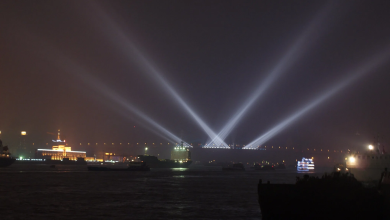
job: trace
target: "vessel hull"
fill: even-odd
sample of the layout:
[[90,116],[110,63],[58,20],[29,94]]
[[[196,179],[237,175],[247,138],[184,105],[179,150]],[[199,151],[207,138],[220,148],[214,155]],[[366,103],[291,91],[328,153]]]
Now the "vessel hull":
[[91,171],[150,171],[150,168],[148,167],[132,168],[119,168],[103,167],[88,167],[88,170]]
[[0,158],[0,167],[7,167],[11,165],[15,162],[16,159],[14,158]]
[[378,181],[380,180],[381,174],[384,170],[382,167],[382,169],[378,168],[349,168],[349,172],[353,174],[355,178],[359,181],[365,182]]
[[258,188],[258,198],[263,220],[294,219],[384,219],[384,197],[379,194],[376,189],[350,190],[346,187],[330,188],[323,188],[307,187],[303,188],[296,185],[288,184],[263,184],[259,183]]
[[168,162],[151,163],[148,163],[146,162],[149,167],[152,168],[188,168],[191,163],[191,161],[189,161],[187,162],[182,163]]

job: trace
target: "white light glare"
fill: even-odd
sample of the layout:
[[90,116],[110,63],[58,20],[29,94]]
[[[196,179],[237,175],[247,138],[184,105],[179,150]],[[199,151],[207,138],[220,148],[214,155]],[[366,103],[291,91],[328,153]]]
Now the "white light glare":
[[[142,66],[151,77],[153,79],[157,82],[158,85],[162,85],[167,92],[172,95],[177,102],[185,109],[200,126],[206,133],[210,137],[208,138],[212,139],[217,136],[206,124],[189,106],[179,95],[153,66],[131,42],[124,31],[108,16],[101,10],[100,11],[107,25],[107,29],[113,29],[113,31],[105,32],[106,33],[110,33],[110,37],[127,56],[133,58],[131,51],[136,55],[142,65]],[[216,142],[218,146],[228,147],[224,141],[217,137]],[[112,33],[116,33],[117,38],[112,38]]]
[[373,150],[375,148],[371,145],[369,145],[369,150]]
[[[123,98],[112,90],[107,86],[95,78],[88,74],[88,72],[84,68],[80,66],[68,59],[64,59],[65,63],[64,68],[68,68],[73,67],[72,69],[69,69],[69,72],[83,80],[87,84],[103,95],[125,108],[127,110],[132,112],[155,127],[161,132],[168,137],[161,136],[165,138],[169,141],[174,142],[181,142],[182,140],[153,120],[135,107],[130,104]],[[192,147],[189,143],[184,143],[185,146]]]

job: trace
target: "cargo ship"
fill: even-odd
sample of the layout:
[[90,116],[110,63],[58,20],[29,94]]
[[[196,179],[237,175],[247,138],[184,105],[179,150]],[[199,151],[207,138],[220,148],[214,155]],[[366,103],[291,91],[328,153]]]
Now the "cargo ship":
[[91,171],[150,171],[150,167],[145,164],[147,163],[143,162],[130,162],[124,167],[114,165],[102,166],[88,166],[88,170]]
[[171,159],[159,159],[155,156],[147,155],[138,155],[138,157],[139,161],[144,162],[151,168],[188,168],[192,162],[191,159],[191,152],[190,152],[188,147],[183,146],[183,141],[180,146],[176,146],[171,152]]
[[14,163],[16,159],[12,157],[9,151],[8,146],[4,146],[3,147],[2,142],[0,139],[0,167],[5,167],[9,166]]

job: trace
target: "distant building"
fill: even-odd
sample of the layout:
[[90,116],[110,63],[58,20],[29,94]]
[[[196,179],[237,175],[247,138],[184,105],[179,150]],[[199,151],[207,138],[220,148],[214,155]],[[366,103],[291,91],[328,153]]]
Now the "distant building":
[[55,143],[59,145],[52,146],[52,149],[37,149],[36,152],[36,158],[41,159],[62,160],[65,158],[69,158],[68,159],[73,161],[77,161],[78,158],[82,158],[85,159],[86,157],[86,152],[84,151],[72,151],[70,146],[66,146],[65,142],[67,141],[63,140],[63,142],[60,138],[60,130],[58,130],[58,136],[57,140],[53,140],[54,144]]
[[124,162],[126,161],[126,157],[119,155],[114,154],[116,153],[111,153],[105,152],[107,153],[104,153],[102,161],[107,162]]

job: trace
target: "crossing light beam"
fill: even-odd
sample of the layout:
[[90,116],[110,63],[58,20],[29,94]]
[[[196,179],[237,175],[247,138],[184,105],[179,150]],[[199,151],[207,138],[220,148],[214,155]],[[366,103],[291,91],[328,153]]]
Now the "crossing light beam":
[[305,114],[312,110],[316,107],[324,102],[357,80],[361,77],[370,72],[371,72],[388,60],[390,53],[389,47],[388,49],[376,56],[372,59],[352,71],[349,71],[348,77],[331,87],[325,92],[307,104],[307,105],[295,112],[290,116],[260,136],[250,143],[246,145],[246,149],[252,148],[256,148],[267,141],[275,136]]
[[[155,80],[157,84],[162,85],[166,92],[171,95],[174,99],[197,123],[204,131],[208,135],[210,139],[214,139],[218,146],[220,146],[224,148],[228,148],[227,144],[220,138],[216,134],[193,110],[181,97],[173,88],[162,75],[138,49],[130,40],[127,35],[118,24],[105,14],[102,10],[98,9],[104,20],[106,24],[106,28],[112,31],[105,31],[105,33],[109,33],[109,36],[112,40],[118,47],[122,49],[124,53],[132,59],[136,59],[150,77]],[[112,33],[116,33],[116,37],[114,40],[112,37]]]
[[265,80],[261,82],[259,86],[249,97],[228,122],[216,136],[212,138],[208,145],[212,147],[212,143],[218,140],[225,140],[240,120],[247,112],[251,107],[266,91],[300,56],[308,47],[310,41],[313,41],[314,37],[313,36],[314,33],[318,35],[318,27],[324,27],[320,24],[329,11],[331,5],[326,5],[328,6],[321,10],[318,14],[287,51],[281,59],[277,63],[269,73]]

